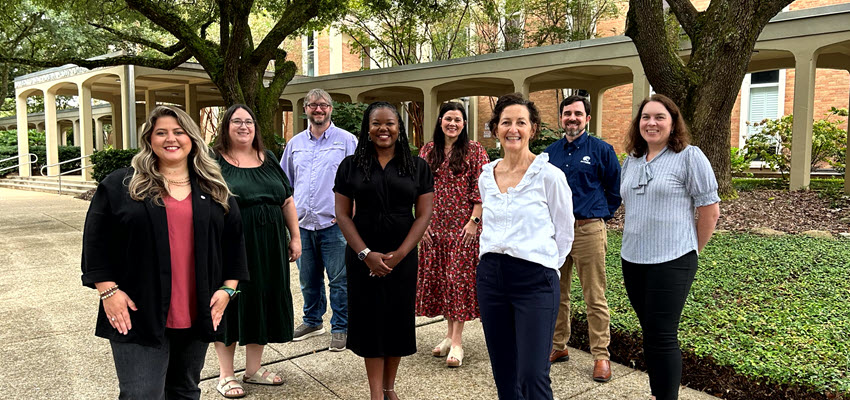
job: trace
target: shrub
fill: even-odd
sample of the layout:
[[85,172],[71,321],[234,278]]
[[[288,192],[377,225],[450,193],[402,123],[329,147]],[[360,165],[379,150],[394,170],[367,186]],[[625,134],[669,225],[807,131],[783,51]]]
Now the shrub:
[[746,176],[751,177],[753,173],[745,172],[749,169],[751,161],[756,157],[754,155],[735,147],[731,147],[730,151],[731,153],[731,171],[733,175],[740,176]]
[[[33,175],[40,175],[40,171],[41,167],[47,164],[46,147],[42,145],[30,146],[29,151],[37,156],[38,160],[32,167]],[[80,148],[76,146],[59,146],[58,149],[59,162],[68,160],[80,157]],[[0,159],[19,155],[17,145],[13,146],[0,146]],[[80,167],[80,160],[60,166],[62,172],[69,171]],[[1,168],[17,164],[17,160],[12,160],[7,162],[2,163]],[[13,173],[17,173],[16,169],[0,172],[0,176],[4,176]]]
[[[0,131],[0,146],[17,146],[17,130],[8,130],[6,131]],[[31,128],[28,132],[29,146],[36,146],[40,145],[42,146],[46,145],[45,133]]]
[[[745,146],[747,152],[755,159],[762,160],[770,170],[779,170],[784,179],[790,170],[790,158],[791,154],[793,115],[787,115],[777,119],[768,119],[750,125],[761,127],[760,131],[747,139]],[[847,131],[838,127],[844,122],[837,117],[847,116],[847,110],[832,107],[824,118],[813,122],[813,130],[811,164],[813,169],[820,164],[828,164],[840,172],[844,172],[847,136]]]
[[339,102],[333,101],[333,107],[332,120],[334,125],[351,133],[357,136],[359,136],[363,115],[368,105],[364,103],[351,103]]
[[96,151],[91,158],[93,165],[92,178],[99,182],[112,172],[121,168],[129,167],[132,159],[138,152],[138,149],[129,149],[123,150],[110,148],[100,151]]

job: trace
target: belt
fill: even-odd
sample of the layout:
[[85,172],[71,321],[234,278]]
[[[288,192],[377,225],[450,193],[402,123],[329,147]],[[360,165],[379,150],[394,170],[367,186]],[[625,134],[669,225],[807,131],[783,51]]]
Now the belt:
[[593,218],[591,219],[580,219],[575,221],[575,225],[577,226],[581,226],[594,222],[603,220],[600,218]]

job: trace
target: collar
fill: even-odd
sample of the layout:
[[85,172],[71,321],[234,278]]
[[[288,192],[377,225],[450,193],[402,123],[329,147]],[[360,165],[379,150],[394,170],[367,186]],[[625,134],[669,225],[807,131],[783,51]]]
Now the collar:
[[314,137],[309,127],[305,130],[309,140],[320,139],[325,139],[329,137],[332,128],[336,128],[333,122],[331,122],[327,129],[321,134],[318,138]]
[[564,142],[564,149],[566,149],[571,145],[575,146],[576,148],[580,148],[584,145],[587,140],[587,136],[589,135],[587,129],[585,129],[583,133],[577,138],[571,142],[567,140],[566,136],[563,137]]

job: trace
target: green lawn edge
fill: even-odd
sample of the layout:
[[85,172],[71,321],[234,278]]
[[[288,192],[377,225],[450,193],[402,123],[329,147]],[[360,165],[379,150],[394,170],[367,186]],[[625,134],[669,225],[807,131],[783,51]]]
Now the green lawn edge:
[[[850,393],[850,249],[850,241],[838,239],[818,239],[795,235],[779,237],[765,237],[741,233],[725,233],[714,236],[700,257],[700,266],[683,313],[679,336],[682,349],[699,357],[712,359],[717,365],[729,366],[738,373],[768,384],[786,384],[807,387],[822,393]],[[612,330],[621,330],[640,338],[639,322],[629,303],[623,283],[620,258],[621,232],[609,230],[608,250],[606,255],[608,286],[606,293],[610,310]],[[574,317],[585,319],[581,290],[577,278],[573,277],[571,296],[574,303]]]

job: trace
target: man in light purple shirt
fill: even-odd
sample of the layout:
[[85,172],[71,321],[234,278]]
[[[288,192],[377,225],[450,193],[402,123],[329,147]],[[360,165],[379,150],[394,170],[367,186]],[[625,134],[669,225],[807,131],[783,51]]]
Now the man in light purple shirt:
[[293,136],[286,146],[281,159],[281,166],[293,185],[302,243],[302,255],[296,262],[299,269],[301,291],[304,299],[303,312],[303,323],[295,329],[293,340],[298,341],[325,333],[323,318],[327,305],[324,284],[324,272],[327,272],[330,291],[330,303],[332,311],[330,351],[345,351],[347,338],[347,290],[344,252],[347,244],[336,222],[334,208],[334,180],[338,165],[347,156],[353,154],[357,144],[356,137],[347,131],[334,126],[330,119],[333,109],[330,95],[322,89],[313,89],[304,98],[304,109],[309,121],[308,129]]

